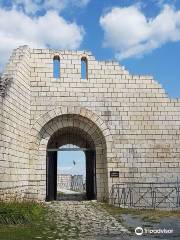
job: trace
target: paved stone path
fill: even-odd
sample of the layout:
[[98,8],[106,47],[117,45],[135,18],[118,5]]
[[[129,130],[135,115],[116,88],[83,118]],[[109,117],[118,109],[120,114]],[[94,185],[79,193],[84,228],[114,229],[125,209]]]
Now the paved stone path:
[[[102,208],[101,203],[97,203],[96,201],[56,201],[58,202],[46,203],[50,210],[48,216],[47,216],[50,220],[55,222],[57,229],[54,233],[56,237],[54,239],[53,234],[47,238],[52,239],[60,240],[67,239],[67,240],[76,239],[80,240],[83,239],[90,240],[99,239],[97,240],[106,239],[127,239],[128,234],[128,230],[123,227],[118,221],[105,210]],[[48,225],[47,228],[48,231]]]

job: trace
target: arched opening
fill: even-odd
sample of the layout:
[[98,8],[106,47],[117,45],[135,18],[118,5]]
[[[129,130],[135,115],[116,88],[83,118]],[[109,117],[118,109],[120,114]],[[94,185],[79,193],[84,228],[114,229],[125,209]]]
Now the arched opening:
[[[80,136],[77,138],[71,137],[72,140],[76,139],[76,141],[71,141],[71,144],[81,146],[81,148],[86,148],[90,146],[90,150],[95,150],[95,152],[87,151],[87,158],[91,158],[95,159],[95,163],[96,195],[98,201],[104,201],[108,200],[108,193],[109,189],[108,180],[108,160],[112,155],[110,149],[112,141],[111,135],[108,128],[99,116],[84,108],[79,107],[69,108],[63,107],[65,108],[58,108],[51,111],[42,116],[35,124],[31,131],[32,137],[32,142],[30,154],[31,158],[30,164],[31,168],[31,174],[30,176],[31,186],[29,186],[29,191],[33,199],[43,200],[47,199],[48,185],[48,164],[47,158],[57,154],[57,151],[48,151],[49,147],[57,149],[57,146],[63,146],[70,142],[69,140],[69,134],[62,135],[69,129],[73,136],[77,132],[76,136]],[[59,145],[55,145],[56,141],[52,140],[58,140]],[[61,137],[57,136],[59,133]],[[74,131],[71,131],[73,127]]]
[[88,79],[88,67],[87,58],[86,57],[82,57],[81,60],[81,79],[85,79],[83,80]]
[[57,199],[60,200],[85,200],[86,198],[86,156],[84,152],[79,146],[71,144],[67,144],[60,147],[58,152],[57,159]]
[[53,77],[55,78],[59,78],[60,76],[60,59],[58,55],[56,56],[54,56],[53,61]]
[[75,151],[83,151],[85,155],[85,163],[86,169],[85,167],[86,177],[86,199],[89,200],[96,199],[96,194],[97,190],[96,183],[96,149],[92,137],[84,130],[78,127],[72,126],[64,127],[54,133],[49,140],[47,148],[47,181],[46,200],[57,200],[57,195],[58,183],[57,184],[58,175],[57,177],[58,171],[58,157],[61,153],[66,152],[72,153]]

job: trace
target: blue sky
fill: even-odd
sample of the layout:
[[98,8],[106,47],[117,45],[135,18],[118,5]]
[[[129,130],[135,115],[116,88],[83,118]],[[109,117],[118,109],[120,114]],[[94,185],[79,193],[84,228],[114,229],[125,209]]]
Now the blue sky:
[[[20,45],[28,45],[32,47],[80,50],[85,49],[91,51],[97,60],[116,60],[133,74],[151,74],[163,86],[170,97],[175,98],[180,97],[180,69],[179,65],[180,61],[180,1],[176,0],[133,0],[45,0],[0,0],[0,71],[2,71],[13,48],[17,48]],[[85,168],[84,155],[81,151],[74,153],[61,153],[58,158],[59,166],[65,172],[84,173]],[[77,165],[73,168],[72,161],[77,161]]]
[[[69,151],[71,152],[65,151],[59,151],[58,154],[58,172],[61,174],[66,174],[79,175],[83,175],[85,178],[86,173],[85,172],[85,155],[83,151]],[[75,164],[73,163],[74,161],[75,163]]]
[[114,59],[118,61],[134,74],[152,74],[156,80],[162,84],[168,94],[173,98],[180,97],[180,68],[177,66],[180,61],[180,1],[172,0],[151,0],[147,1],[117,0],[45,0],[0,0],[0,67],[1,71],[11,51],[19,45],[23,45],[27,44],[33,47],[48,47],[58,49],[86,49],[91,51],[98,60]]

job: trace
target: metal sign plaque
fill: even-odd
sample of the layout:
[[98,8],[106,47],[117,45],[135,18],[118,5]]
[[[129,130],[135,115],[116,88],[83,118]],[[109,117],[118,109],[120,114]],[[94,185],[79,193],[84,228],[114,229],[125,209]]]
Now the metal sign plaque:
[[117,177],[118,179],[119,175],[119,171],[110,171],[110,177]]

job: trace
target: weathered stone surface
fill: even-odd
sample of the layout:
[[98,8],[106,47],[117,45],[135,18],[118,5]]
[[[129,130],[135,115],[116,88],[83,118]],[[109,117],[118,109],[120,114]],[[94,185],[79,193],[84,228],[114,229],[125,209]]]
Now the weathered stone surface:
[[[88,135],[88,140],[96,149],[97,187],[98,200],[106,199],[113,183],[124,182],[151,182],[157,182],[176,181],[180,174],[180,99],[169,99],[164,90],[151,76],[132,75],[116,62],[98,61],[88,52],[80,51],[55,51],[48,49],[33,49],[23,46],[13,51],[2,79],[7,75],[12,81],[8,88],[3,88],[4,94],[0,96],[0,198],[5,199],[24,198],[40,200],[44,200],[46,193],[46,150],[48,142],[53,134],[64,127],[76,126]],[[53,78],[53,58],[57,53],[60,57],[61,67],[61,74],[59,79]],[[81,80],[81,59],[84,55],[87,59],[88,65],[88,79]],[[113,170],[119,171],[119,178],[110,178],[109,173]],[[82,139],[76,139],[79,144],[83,145]]]
[[109,237],[109,239],[114,239],[113,236],[118,236],[118,239],[129,239],[129,231],[123,226],[111,215],[105,210],[101,206],[101,204],[94,201],[81,201],[83,202],[75,201],[62,201],[58,202],[47,203],[48,209],[50,210],[47,219],[53,221],[57,227],[57,232],[48,232],[54,240],[54,235],[59,235],[61,240],[64,236],[68,239],[90,239],[88,240],[97,239],[107,239],[104,237]]

